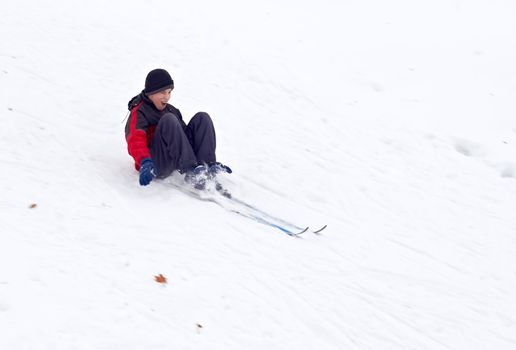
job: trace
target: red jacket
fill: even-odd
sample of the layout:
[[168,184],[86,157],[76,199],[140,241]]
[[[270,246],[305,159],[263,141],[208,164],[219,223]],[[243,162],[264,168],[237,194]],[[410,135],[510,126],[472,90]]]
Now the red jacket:
[[186,130],[186,125],[183,120],[180,111],[169,103],[163,111],[159,111],[143,92],[129,100],[128,109],[131,111],[125,127],[125,134],[127,143],[128,153],[134,158],[135,164],[135,168],[139,171],[141,159],[151,158],[151,153],[149,148],[154,134],[155,129],[162,115],[166,113],[173,113],[180,121],[184,130]]

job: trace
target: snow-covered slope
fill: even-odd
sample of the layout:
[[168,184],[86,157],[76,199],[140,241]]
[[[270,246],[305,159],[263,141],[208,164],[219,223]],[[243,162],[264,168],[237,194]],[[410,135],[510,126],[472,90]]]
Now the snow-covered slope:
[[[262,1],[251,4],[237,1],[19,1],[2,4],[0,23],[0,349],[512,349],[516,348],[516,124],[515,117],[516,5],[508,1]],[[234,173],[223,180],[236,196],[299,225],[329,226],[322,236],[307,233],[297,240],[271,228],[227,212],[212,203],[199,201],[173,188],[174,178],[140,188],[125,143],[123,131],[127,100],[141,90],[147,71],[159,67],[169,70],[176,84],[171,101],[187,119],[200,109],[211,114],[217,127],[219,160],[232,166]],[[169,280],[165,286],[153,280],[160,273]]]

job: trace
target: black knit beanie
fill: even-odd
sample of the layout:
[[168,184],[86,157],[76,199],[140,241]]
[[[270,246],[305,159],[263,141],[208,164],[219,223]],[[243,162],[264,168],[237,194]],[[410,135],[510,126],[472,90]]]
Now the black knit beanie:
[[170,75],[166,70],[162,69],[154,69],[148,73],[145,83],[145,88],[144,90],[145,94],[149,95],[169,88],[174,89],[174,83]]

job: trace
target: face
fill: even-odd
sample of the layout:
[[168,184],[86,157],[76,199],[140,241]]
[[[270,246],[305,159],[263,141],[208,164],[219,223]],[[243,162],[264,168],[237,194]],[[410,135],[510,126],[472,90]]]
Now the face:
[[157,109],[161,111],[164,110],[171,96],[171,93],[172,89],[165,89],[167,90],[160,91],[151,95],[148,96],[149,98],[153,103]]

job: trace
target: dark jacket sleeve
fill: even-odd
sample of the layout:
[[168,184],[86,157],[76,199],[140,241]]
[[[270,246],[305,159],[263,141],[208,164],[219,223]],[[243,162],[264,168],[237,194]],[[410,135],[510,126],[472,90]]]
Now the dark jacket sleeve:
[[142,112],[140,110],[141,103],[140,103],[132,109],[126,125],[125,131],[127,144],[128,152],[134,159],[135,163],[135,168],[139,171],[141,159],[152,157],[151,156],[147,143],[147,135],[149,128],[149,124]]

